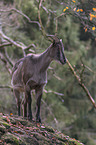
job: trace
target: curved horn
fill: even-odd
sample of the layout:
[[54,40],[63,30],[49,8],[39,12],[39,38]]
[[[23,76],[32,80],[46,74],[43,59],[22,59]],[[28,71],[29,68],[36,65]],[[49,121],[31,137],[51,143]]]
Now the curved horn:
[[56,36],[58,35],[47,35],[48,39],[53,43],[55,40],[55,42],[59,42],[60,41],[58,37]]

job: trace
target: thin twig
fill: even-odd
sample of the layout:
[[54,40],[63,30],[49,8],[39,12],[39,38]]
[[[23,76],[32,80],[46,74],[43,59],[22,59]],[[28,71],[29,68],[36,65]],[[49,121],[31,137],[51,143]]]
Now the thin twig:
[[50,108],[47,104],[42,98],[41,100],[47,107],[50,113],[53,117],[56,124],[58,124],[58,122],[55,116],[52,112]]
[[6,68],[10,75],[12,74],[12,71],[8,65],[8,62],[7,61],[1,53],[0,54],[0,58],[3,63],[4,63]]
[[44,89],[44,92],[47,93],[53,93],[60,96],[64,96],[64,94],[57,92],[50,90],[48,91]]

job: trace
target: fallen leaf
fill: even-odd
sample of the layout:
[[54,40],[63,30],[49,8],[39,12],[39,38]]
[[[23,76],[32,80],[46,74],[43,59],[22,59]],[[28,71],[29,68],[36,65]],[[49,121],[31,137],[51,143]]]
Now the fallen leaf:
[[41,128],[46,128],[43,126],[41,126]]
[[10,112],[10,116],[13,116],[12,112],[11,114]]

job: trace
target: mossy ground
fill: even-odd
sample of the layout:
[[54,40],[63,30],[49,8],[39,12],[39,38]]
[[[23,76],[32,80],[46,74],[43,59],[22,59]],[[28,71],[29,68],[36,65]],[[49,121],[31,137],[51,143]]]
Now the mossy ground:
[[31,122],[26,119],[23,119],[23,117],[13,116],[12,114],[10,115],[5,115],[1,113],[0,114],[0,145],[33,145],[83,145],[83,144],[76,140],[65,135],[60,132],[57,131],[50,127],[43,125],[45,124],[36,123],[35,121]]

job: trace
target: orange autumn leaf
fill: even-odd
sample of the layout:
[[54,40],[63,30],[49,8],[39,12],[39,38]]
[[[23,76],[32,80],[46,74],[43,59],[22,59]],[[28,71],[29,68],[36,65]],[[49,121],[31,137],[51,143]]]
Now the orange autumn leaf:
[[95,15],[90,13],[90,15],[89,13],[90,17],[94,17]]
[[71,1],[75,3],[77,1],[73,0]]
[[92,10],[96,12],[96,8],[92,8],[94,9]]
[[14,133],[19,133],[16,131],[14,131]]
[[90,17],[90,21],[92,21],[93,17]]
[[90,14],[90,21],[92,21],[92,19],[96,17],[96,15],[90,13],[89,16]]
[[80,9],[81,12],[83,12],[83,9]]
[[87,32],[87,28],[85,28],[85,32]]
[[62,11],[64,12],[69,8],[67,7]]

